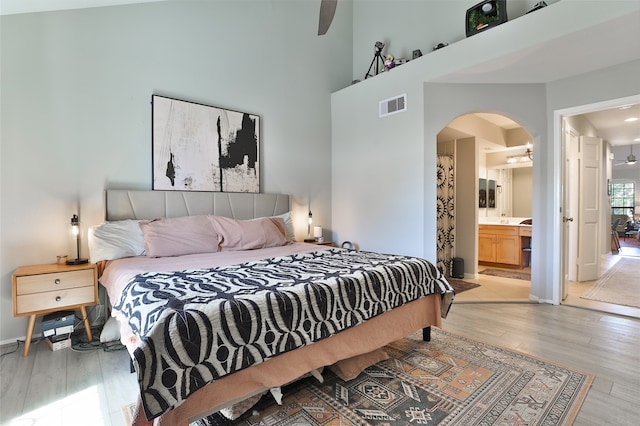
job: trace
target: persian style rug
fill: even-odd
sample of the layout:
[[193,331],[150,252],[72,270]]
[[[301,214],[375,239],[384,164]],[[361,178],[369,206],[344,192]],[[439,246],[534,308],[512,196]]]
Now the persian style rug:
[[454,290],[456,294],[481,286],[479,284],[465,281],[460,279],[452,278],[447,278],[447,280]]
[[494,269],[489,268],[478,272],[481,274],[495,276],[513,279],[517,279],[531,281],[531,276],[529,272],[510,270]]
[[621,257],[616,264],[605,273],[581,298],[615,304],[640,308],[640,258],[636,257]]
[[268,394],[251,410],[233,422],[225,419],[218,414],[196,422],[191,426],[236,425],[288,426],[293,425],[491,425],[499,424],[524,425],[567,425],[572,423],[588,391],[593,379],[592,375],[514,351],[481,342],[432,327],[432,342],[425,342],[411,338],[401,340],[384,347],[390,358],[368,368],[355,379],[345,383],[325,368],[323,384],[312,378],[303,380],[284,390],[283,404],[279,407]]

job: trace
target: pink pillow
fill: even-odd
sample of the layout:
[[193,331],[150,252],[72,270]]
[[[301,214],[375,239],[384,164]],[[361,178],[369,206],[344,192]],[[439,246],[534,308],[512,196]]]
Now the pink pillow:
[[283,218],[272,217],[249,220],[238,220],[220,216],[209,216],[210,219],[219,237],[219,243],[221,250],[226,251],[246,250],[263,248],[281,246],[286,244],[286,228]]
[[189,216],[173,218],[162,218],[140,224],[144,238],[144,243],[147,256],[152,257],[177,256],[190,254],[218,252],[218,236],[207,216],[201,216]]

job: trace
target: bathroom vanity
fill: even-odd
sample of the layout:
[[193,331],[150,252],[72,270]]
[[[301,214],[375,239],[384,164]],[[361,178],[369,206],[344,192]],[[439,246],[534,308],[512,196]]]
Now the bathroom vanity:
[[521,268],[529,264],[529,260],[530,250],[527,250],[523,257],[523,249],[530,249],[531,245],[531,225],[519,225],[520,217],[515,225],[511,219],[503,219],[499,222],[495,223],[483,223],[479,224],[478,242],[478,263]]

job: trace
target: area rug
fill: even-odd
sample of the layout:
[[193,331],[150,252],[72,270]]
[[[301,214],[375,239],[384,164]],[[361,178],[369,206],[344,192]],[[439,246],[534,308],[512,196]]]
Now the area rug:
[[272,397],[264,397],[252,410],[233,422],[226,420],[221,415],[215,415],[191,424],[200,426],[223,425],[257,425],[279,426],[302,425],[450,425],[567,425],[573,422],[593,380],[594,376],[534,357],[438,329],[433,327],[431,342],[421,342],[417,337],[400,340],[384,348],[391,358],[370,367],[353,380],[346,382],[325,369],[323,384],[312,378],[304,380],[287,389],[281,407],[274,403]]
[[456,294],[458,294],[463,292],[480,286],[480,284],[465,281],[460,279],[452,278],[446,278],[449,283],[453,288]]
[[616,264],[605,273],[581,298],[609,303],[640,308],[640,258],[636,257],[621,257]]
[[498,269],[493,269],[489,268],[478,272],[481,274],[501,277],[513,279],[517,279],[531,281],[531,276],[529,272]]

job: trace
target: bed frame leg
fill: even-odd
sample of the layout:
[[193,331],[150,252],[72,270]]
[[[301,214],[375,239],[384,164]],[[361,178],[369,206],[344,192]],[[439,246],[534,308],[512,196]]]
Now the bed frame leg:
[[424,328],[423,329],[423,341],[427,342],[431,341],[431,327],[429,326]]

